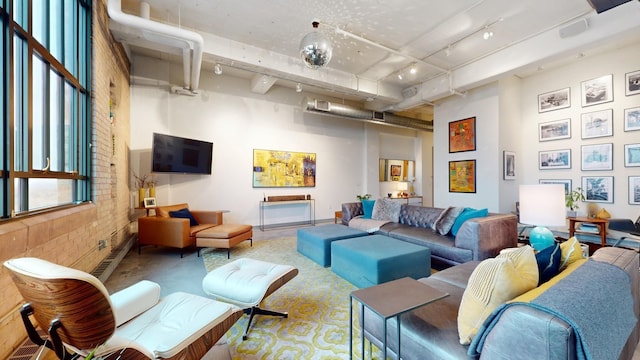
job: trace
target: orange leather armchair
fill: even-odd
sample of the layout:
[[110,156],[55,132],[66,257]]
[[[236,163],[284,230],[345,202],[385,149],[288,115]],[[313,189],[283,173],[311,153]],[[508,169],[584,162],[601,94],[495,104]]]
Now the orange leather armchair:
[[214,211],[189,210],[199,225],[190,226],[190,220],[186,218],[174,218],[170,217],[169,212],[189,208],[187,203],[164,206],[159,206],[155,208],[155,216],[149,216],[138,218],[138,253],[143,245],[151,245],[172,247],[181,249],[181,258],[183,255],[183,249],[187,247],[195,245],[196,234],[200,231],[222,224],[222,211]]

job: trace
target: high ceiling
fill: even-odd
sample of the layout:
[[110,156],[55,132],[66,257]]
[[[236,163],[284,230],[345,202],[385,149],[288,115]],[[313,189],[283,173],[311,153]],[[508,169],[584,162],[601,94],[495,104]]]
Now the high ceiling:
[[[623,44],[640,41],[640,2],[632,1],[600,14],[596,13],[587,0],[342,0],[305,1],[285,0],[265,1],[261,0],[147,0],[150,10],[150,19],[200,33],[204,39],[203,71],[211,71],[216,63],[221,64],[224,72],[253,77],[267,75],[275,84],[294,88],[299,82],[306,91],[359,100],[367,107],[377,110],[425,112],[424,105],[452,95],[462,95],[466,91],[506,75],[525,76],[535,71],[583,56],[612,43]],[[301,38],[313,30],[311,24],[315,19],[321,23],[318,30],[329,38],[333,45],[333,57],[328,65],[316,70],[306,68],[299,56]],[[131,52],[182,62],[182,53],[139,41],[128,41],[124,35],[118,35]],[[140,0],[122,0],[122,12],[140,17]],[[485,40],[485,31],[494,34]]]

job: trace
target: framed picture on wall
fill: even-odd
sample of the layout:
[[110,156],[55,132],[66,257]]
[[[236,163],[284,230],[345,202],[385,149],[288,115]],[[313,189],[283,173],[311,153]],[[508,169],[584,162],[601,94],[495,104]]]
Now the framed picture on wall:
[[568,87],[566,88],[552,91],[542,94],[538,95],[538,109],[539,113],[571,107],[570,100],[570,88]]
[[581,114],[582,134],[582,139],[611,136],[613,135],[613,109],[608,109],[586,113]]
[[636,107],[634,108],[624,109],[624,131],[633,131],[640,130],[640,107]]
[[625,156],[624,154],[625,167],[640,167],[640,142],[635,144],[624,144],[624,150]]
[[586,201],[591,202],[596,202],[613,203],[613,176],[586,176],[582,178],[582,188],[585,192]]
[[516,180],[515,167],[515,156],[516,156],[515,152],[509,151],[503,151],[503,176],[504,180]]
[[640,205],[640,176],[629,176],[628,180],[628,184],[629,188],[628,191],[629,200],[629,204],[634,205]]
[[541,123],[539,125],[539,142],[546,141],[564,139],[571,138],[571,118],[547,122]]
[[566,195],[570,193],[572,189],[572,180],[570,179],[540,179],[539,182],[541,184],[560,184],[564,186],[565,194]]
[[583,171],[596,170],[613,170],[613,143],[604,143],[606,144],[582,145],[582,164],[581,168]]
[[582,107],[590,106],[613,101],[613,76],[611,74],[581,82],[582,96]]
[[449,161],[449,192],[470,193],[476,193],[476,160],[462,160],[460,161]]
[[539,151],[539,170],[561,169],[567,169],[571,168],[571,149],[561,149],[563,150]]
[[625,95],[628,96],[640,94],[640,70],[639,70],[628,73],[625,74]]
[[475,136],[476,132],[475,117],[454,121],[449,123],[449,153],[472,151],[476,150],[476,142]]

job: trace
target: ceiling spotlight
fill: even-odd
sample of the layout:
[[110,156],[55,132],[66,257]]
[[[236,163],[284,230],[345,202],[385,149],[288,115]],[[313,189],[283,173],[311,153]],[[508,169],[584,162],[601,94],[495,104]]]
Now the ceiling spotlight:
[[445,50],[445,56],[449,57],[451,54],[451,45],[448,45],[446,49]]
[[493,37],[494,33],[492,31],[488,31],[488,30],[484,32],[483,37],[484,40],[487,40]]
[[413,66],[411,66],[410,70],[410,74],[414,75],[415,74],[417,73],[417,69],[414,64]]
[[220,64],[218,62],[214,67],[214,74],[217,75],[221,75],[222,73],[222,69]]
[[300,93],[301,91],[302,93],[302,88],[300,83],[297,83],[296,88],[296,92]]
[[397,77],[399,80],[403,80],[403,74],[401,73],[400,72],[397,76]]
[[[321,33],[315,30],[304,36],[300,44],[300,54],[306,66],[312,69],[317,69],[328,64],[331,60],[333,47],[330,41]],[[318,29],[319,22],[313,20],[312,25],[314,29]]]

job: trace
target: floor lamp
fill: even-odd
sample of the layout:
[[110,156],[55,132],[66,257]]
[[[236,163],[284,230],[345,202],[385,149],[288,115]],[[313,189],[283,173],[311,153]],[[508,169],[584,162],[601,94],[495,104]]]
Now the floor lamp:
[[538,184],[536,185],[520,185],[519,190],[519,219],[520,223],[535,226],[529,233],[529,240],[532,247],[538,251],[552,245],[555,240],[553,233],[546,226],[566,226],[565,190],[563,184]]

